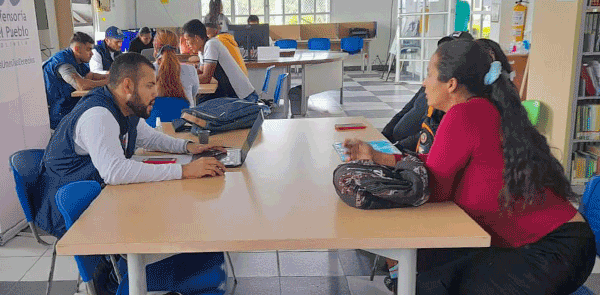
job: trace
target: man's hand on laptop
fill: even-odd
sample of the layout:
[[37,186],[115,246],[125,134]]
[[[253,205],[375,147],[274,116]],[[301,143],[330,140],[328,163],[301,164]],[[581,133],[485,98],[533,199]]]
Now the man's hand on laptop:
[[219,146],[208,144],[201,144],[192,142],[188,142],[187,147],[186,145],[187,151],[191,154],[197,154],[210,150],[216,150],[221,151],[226,153],[227,152],[225,148],[221,146]]
[[201,158],[182,166],[182,179],[200,178],[206,176],[220,176],[224,175],[225,167],[222,163],[214,158],[210,157]]

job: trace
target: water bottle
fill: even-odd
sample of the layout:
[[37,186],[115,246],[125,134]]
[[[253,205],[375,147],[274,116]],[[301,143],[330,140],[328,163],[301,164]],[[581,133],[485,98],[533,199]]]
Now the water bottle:
[[160,131],[158,132],[163,132],[162,123],[160,119],[160,117],[157,117],[156,119],[155,130]]

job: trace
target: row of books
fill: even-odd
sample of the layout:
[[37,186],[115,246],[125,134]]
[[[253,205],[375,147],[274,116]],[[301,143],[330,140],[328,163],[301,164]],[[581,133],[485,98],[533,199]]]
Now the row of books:
[[575,139],[592,140],[600,140],[600,105],[581,105],[577,107],[576,111],[575,132]]
[[583,39],[583,52],[596,52],[600,51],[600,13],[588,13],[585,17],[585,23]]
[[580,90],[579,96],[595,96],[600,95],[600,62],[595,60],[587,63],[583,63],[581,69]]
[[596,173],[598,166],[598,160],[600,153],[600,146],[589,146],[582,150],[578,150],[574,152],[574,159],[572,164],[571,183],[573,185],[583,185],[591,177]]
[[600,0],[588,0],[588,6],[600,6]]

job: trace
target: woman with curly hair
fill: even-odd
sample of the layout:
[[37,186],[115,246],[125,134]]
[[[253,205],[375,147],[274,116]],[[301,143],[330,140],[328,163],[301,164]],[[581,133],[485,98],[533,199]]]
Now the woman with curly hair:
[[[585,282],[594,265],[596,248],[593,234],[588,224],[568,200],[573,193],[560,162],[551,154],[546,138],[537,131],[528,119],[515,88],[498,60],[493,62],[490,54],[476,42],[457,40],[440,46],[430,61],[424,85],[429,105],[446,112],[429,153],[421,156],[430,174],[430,202],[453,201],[491,235],[491,248],[463,250],[445,263],[433,264],[427,270],[419,266],[428,262],[422,252],[418,252],[417,294],[570,294]],[[367,143],[354,139],[345,141],[351,159],[366,159],[385,165],[394,165],[402,156],[376,152]],[[450,250],[440,250],[447,258]],[[436,255],[425,255],[430,258]]]

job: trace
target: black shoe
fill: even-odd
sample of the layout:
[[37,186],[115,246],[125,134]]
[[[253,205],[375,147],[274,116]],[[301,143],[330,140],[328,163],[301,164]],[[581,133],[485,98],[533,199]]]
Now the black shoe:
[[397,289],[397,278],[393,279],[389,276],[386,276],[384,279],[384,285],[391,291],[395,294]]

